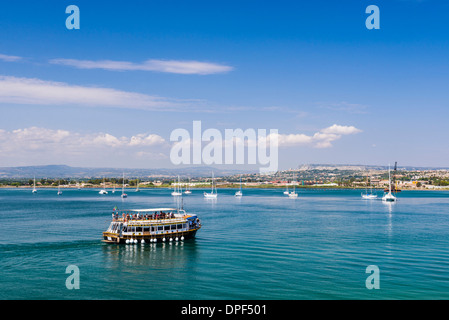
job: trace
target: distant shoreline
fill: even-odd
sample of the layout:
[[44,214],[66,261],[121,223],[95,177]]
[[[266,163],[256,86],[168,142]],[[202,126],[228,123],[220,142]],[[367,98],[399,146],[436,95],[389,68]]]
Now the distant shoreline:
[[[336,186],[295,186],[296,189],[325,190],[366,190],[366,187],[358,187]],[[262,186],[242,186],[242,189],[285,189],[287,186],[260,185]],[[404,188],[400,191],[449,191],[449,187],[444,187],[442,188],[437,188],[433,189],[425,188]],[[165,186],[139,186],[139,190],[154,189],[166,189],[168,190],[173,189],[173,186]],[[34,188],[31,186],[24,186],[2,185],[0,189],[27,189],[31,190]],[[237,189],[240,187],[237,183],[233,185],[228,185],[216,186],[217,189]],[[206,186],[191,186],[190,189],[192,190],[196,189],[200,190],[205,189],[210,189],[210,186],[204,185]],[[36,189],[58,189],[58,186],[37,186]],[[102,186],[86,186],[79,189],[102,189]],[[67,186],[61,185],[60,188],[63,189],[78,189],[78,186]],[[376,191],[383,191],[385,188],[373,187],[372,189]],[[134,187],[125,187],[125,190],[134,190],[137,188],[133,186]],[[120,192],[122,188],[117,187],[115,192]],[[113,187],[105,187],[108,191],[113,189]]]

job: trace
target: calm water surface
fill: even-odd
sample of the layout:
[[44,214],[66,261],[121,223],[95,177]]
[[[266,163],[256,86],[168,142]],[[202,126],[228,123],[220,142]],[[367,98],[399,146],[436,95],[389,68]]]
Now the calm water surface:
[[[101,234],[108,226],[113,208],[130,209],[176,206],[170,191],[161,189],[146,190],[136,193],[130,190],[128,199],[122,200],[119,193],[100,196],[94,189],[64,190],[63,196],[57,196],[55,189],[39,190],[36,195],[25,189],[0,189],[0,299],[449,299],[449,191],[412,191],[400,193],[398,203],[386,204],[379,200],[362,200],[359,191],[331,190],[300,190],[298,199],[290,199],[282,194],[284,190],[244,189],[244,196],[240,199],[233,197],[235,190],[219,190],[218,201],[203,199],[202,190],[193,190],[192,194],[184,197],[184,207],[188,212],[197,213],[204,226],[197,234],[196,239],[178,243],[135,245],[114,245],[101,243]],[[67,265],[77,265],[80,271],[80,290],[68,290],[64,284],[68,276],[65,272]],[[377,265],[380,270],[380,290],[366,290],[365,281],[368,276],[365,272],[368,265]]]

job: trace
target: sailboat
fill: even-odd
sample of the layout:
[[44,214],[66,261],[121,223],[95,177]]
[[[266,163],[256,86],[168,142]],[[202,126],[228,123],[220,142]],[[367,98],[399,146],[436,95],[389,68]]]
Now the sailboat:
[[139,185],[139,179],[137,179],[136,184],[137,184],[135,192],[140,192]]
[[241,174],[240,176],[240,187],[239,192],[238,190],[235,194],[236,197],[241,197],[243,196],[242,189]]
[[398,199],[391,193],[392,191],[391,180],[390,165],[389,168],[389,192],[382,197],[382,201],[389,202],[394,202]]
[[215,187],[215,191],[214,189],[214,175],[212,171],[212,184],[211,191],[210,193],[204,192],[204,197],[208,199],[216,199],[218,195]]
[[[377,198],[377,194],[375,194],[372,192],[372,188],[371,186],[369,194],[368,192],[368,188],[366,188],[366,190],[365,194],[361,193],[362,199],[370,200],[371,199],[375,199]],[[368,176],[367,178],[367,186],[368,184]]]
[[122,186],[122,192],[121,197],[123,198],[127,198],[127,193],[126,195],[124,188],[125,190],[125,185],[124,180],[125,182],[124,177],[124,172],[123,174],[123,178],[122,183],[123,181]]
[[37,193],[36,185],[36,181],[34,176],[34,180],[32,193]]
[[287,190],[283,192],[284,195],[288,195],[289,193],[288,183],[287,181],[286,189]]
[[190,181],[190,177],[189,179],[189,184],[187,186],[186,191],[185,189],[184,194],[191,194],[192,192],[190,189],[191,182]]
[[182,195],[182,191],[180,185],[180,180],[178,175],[178,182],[176,186],[174,182],[174,191],[170,194],[173,196],[180,196]]
[[293,187],[293,191],[289,193],[288,194],[289,197],[292,198],[296,198],[298,197],[298,193],[296,193],[295,189],[296,181],[294,184],[292,181]]
[[57,195],[62,195],[62,192],[60,188],[60,181],[58,185],[58,190]]
[[105,184],[105,180],[103,177],[103,190],[102,188],[99,192],[99,194],[104,195],[109,193],[106,191]]
[[[397,162],[395,162],[395,165],[393,170],[392,179],[392,186],[391,191],[395,193],[400,192],[402,192],[401,191],[396,184],[396,178],[397,166]],[[389,191],[389,189],[387,188],[385,188],[384,191],[385,192]]]

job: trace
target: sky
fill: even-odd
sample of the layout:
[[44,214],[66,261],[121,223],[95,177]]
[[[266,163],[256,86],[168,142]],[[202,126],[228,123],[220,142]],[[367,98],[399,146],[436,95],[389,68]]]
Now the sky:
[[[179,128],[192,132],[193,121],[201,121],[203,130],[211,128],[224,132],[228,129],[277,129],[279,139],[279,169],[295,168],[307,163],[387,165],[396,161],[403,166],[449,167],[449,144],[447,124],[449,117],[449,28],[447,21],[449,2],[435,0],[343,1],[220,1],[60,1],[18,1],[3,2],[0,12],[0,166],[61,164],[92,167],[166,168],[174,166],[170,158],[170,151],[175,143],[169,140],[171,133]],[[68,5],[76,5],[80,12],[80,29],[67,30],[66,19],[71,15],[65,12]],[[380,29],[367,29],[365,22],[370,15],[364,11],[370,5],[379,6]],[[235,169],[251,168],[245,165],[234,165]]]

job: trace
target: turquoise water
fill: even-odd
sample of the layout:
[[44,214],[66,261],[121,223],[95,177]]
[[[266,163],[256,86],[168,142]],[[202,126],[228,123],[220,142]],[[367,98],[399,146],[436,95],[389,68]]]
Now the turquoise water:
[[[128,208],[170,207],[175,205],[171,190],[153,189],[136,193],[130,190],[128,199],[122,200],[119,193],[102,196],[95,190],[64,190],[63,196],[56,196],[56,190],[40,190],[37,194],[21,189],[0,189],[0,299],[449,299],[449,192],[413,191],[399,193],[399,202],[392,204],[362,200],[359,191],[337,190],[300,190],[298,199],[290,199],[282,194],[284,190],[244,189],[244,197],[240,199],[233,196],[235,190],[219,190],[218,201],[204,199],[201,190],[194,190],[192,195],[184,196],[184,209],[197,214],[204,224],[195,239],[178,243],[164,243],[140,245],[114,245],[101,243],[101,233],[108,227],[113,207]],[[77,265],[80,271],[80,290],[68,290],[64,284],[68,276],[65,272],[67,265]],[[365,285],[367,265],[377,265],[380,270],[380,289],[368,290]]]

